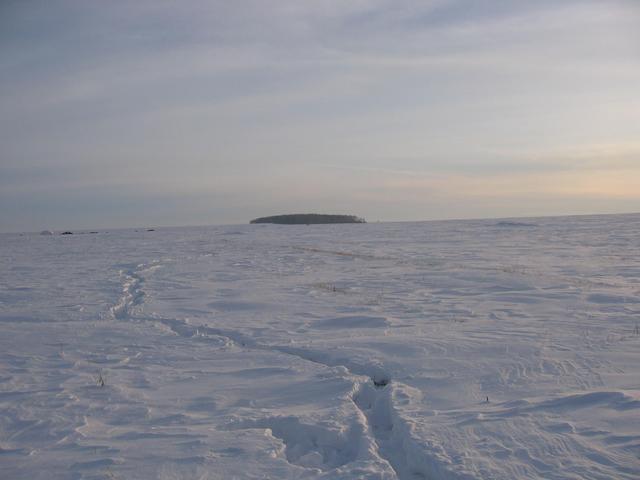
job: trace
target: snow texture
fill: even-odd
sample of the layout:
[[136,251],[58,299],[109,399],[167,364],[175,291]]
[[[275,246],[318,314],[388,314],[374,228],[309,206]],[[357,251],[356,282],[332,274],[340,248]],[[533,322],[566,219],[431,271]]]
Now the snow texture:
[[305,226],[260,225],[115,231],[75,235],[0,235],[0,478],[13,479],[455,479],[640,479],[640,215],[509,220]]

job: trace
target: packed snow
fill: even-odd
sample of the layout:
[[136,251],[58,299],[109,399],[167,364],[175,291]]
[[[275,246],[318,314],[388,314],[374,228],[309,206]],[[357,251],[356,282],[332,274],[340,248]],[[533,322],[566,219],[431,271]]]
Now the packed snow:
[[536,219],[294,226],[258,225],[102,231],[92,235],[0,235],[0,479],[13,479],[639,479],[640,471],[640,214]]

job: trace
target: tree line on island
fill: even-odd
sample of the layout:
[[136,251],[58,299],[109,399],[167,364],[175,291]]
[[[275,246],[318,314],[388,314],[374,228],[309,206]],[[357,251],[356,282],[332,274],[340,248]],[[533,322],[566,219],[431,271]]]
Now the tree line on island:
[[365,219],[352,215],[313,214],[283,214],[285,215],[280,215],[256,218],[250,221],[251,224],[259,224],[264,223],[281,224],[296,225],[303,224],[307,225],[314,224],[333,224],[356,223],[366,223]]

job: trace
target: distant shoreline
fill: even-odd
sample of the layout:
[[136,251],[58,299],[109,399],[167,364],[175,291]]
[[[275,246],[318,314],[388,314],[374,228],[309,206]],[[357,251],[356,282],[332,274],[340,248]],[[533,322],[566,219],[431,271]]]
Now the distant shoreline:
[[[522,216],[469,217],[407,219],[387,219],[374,221],[374,223],[383,224],[414,223],[468,222],[482,222],[508,220],[506,221],[534,221],[569,218],[602,217],[609,217],[640,216],[640,211],[622,212],[571,213],[567,214],[538,214]],[[113,225],[97,226],[89,224],[89,226],[78,226],[73,230],[80,234],[87,234],[96,231],[103,233],[137,229],[146,230],[147,226],[133,225]],[[168,223],[157,225],[153,228],[157,230],[161,229],[192,228],[223,227],[223,226],[234,227],[241,225],[246,225],[246,220],[235,220],[231,223],[198,223],[184,224],[178,223],[174,224]],[[2,230],[0,225],[0,235],[37,235],[41,234],[41,229],[27,230]],[[56,237],[62,230],[56,229],[51,229]]]

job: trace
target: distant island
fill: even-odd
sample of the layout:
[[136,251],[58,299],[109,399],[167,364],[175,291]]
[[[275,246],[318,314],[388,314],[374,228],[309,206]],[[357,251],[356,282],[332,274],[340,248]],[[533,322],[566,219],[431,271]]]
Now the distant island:
[[308,224],[333,224],[356,223],[366,223],[365,219],[351,215],[339,215],[317,214],[286,214],[284,215],[280,215],[257,218],[250,221],[251,224],[269,223],[276,224],[286,224],[291,225]]

